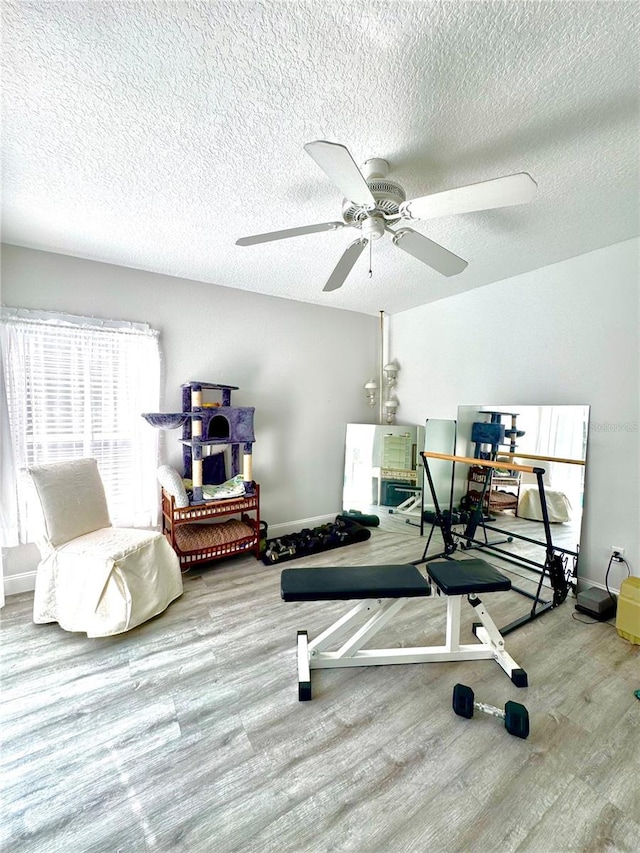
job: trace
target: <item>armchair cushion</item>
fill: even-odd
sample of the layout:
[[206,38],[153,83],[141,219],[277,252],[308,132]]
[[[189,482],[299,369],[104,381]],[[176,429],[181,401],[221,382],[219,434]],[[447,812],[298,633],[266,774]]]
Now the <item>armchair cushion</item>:
[[63,467],[58,463],[35,465],[28,470],[40,501],[44,526],[44,534],[50,545],[55,548],[78,537],[94,531],[111,526],[104,489],[95,459],[86,458],[66,462]]

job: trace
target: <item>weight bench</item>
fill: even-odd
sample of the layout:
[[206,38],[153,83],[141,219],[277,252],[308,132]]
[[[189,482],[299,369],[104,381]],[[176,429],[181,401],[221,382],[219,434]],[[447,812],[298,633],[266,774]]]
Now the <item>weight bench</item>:
[[[286,602],[348,600],[358,599],[359,603],[311,642],[306,631],[297,631],[298,697],[301,702],[312,699],[310,669],[488,659],[494,659],[518,687],[527,687],[527,673],[505,651],[503,638],[478,596],[482,593],[509,590],[512,582],[481,558],[460,561],[446,560],[432,562],[426,566],[430,581],[424,578],[414,565],[363,566],[359,567],[288,569],[281,572],[281,597]],[[411,598],[433,596],[446,596],[447,616],[445,645],[439,646],[363,649],[364,645],[395,616]],[[463,597],[467,599],[480,621],[472,626],[479,643],[465,644],[460,643],[461,604]],[[364,614],[369,614],[367,621],[345,640],[346,635]],[[341,640],[337,650],[327,650]]]

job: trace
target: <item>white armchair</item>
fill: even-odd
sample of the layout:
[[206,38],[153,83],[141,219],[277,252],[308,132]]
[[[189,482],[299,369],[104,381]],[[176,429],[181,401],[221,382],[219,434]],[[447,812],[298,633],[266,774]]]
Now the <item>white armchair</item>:
[[67,462],[38,465],[27,470],[41,507],[42,533],[37,542],[41,556],[36,575],[33,619],[36,624],[56,622],[65,630],[86,633],[88,637],[101,637],[125,632],[164,611],[184,590],[177,556],[162,533],[141,529],[115,528],[111,525],[104,489],[95,459],[79,459]]
[[[563,492],[551,488],[551,463],[543,461],[537,464],[544,468],[543,483],[549,523],[559,523],[568,522],[571,517],[571,505],[568,498]],[[521,476],[521,484],[516,515],[527,520],[542,521],[543,517],[536,475],[524,473]],[[518,464],[526,465],[531,463],[529,459],[513,459]]]

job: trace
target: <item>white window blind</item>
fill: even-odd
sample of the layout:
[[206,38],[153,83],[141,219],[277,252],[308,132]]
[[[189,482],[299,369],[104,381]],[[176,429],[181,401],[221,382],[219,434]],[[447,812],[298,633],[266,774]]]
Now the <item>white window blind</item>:
[[[19,471],[33,464],[85,457],[96,457],[106,491],[112,523],[123,526],[151,526],[157,523],[157,490],[156,479],[158,432],[141,419],[141,412],[158,411],[160,390],[160,359],[157,332],[141,324],[105,322],[62,315],[57,317],[13,309],[3,309],[0,325],[3,370],[6,393],[6,419],[9,437],[3,435],[2,518],[6,545],[29,541],[29,528],[26,496]],[[15,471],[14,477],[6,477],[4,468]]]

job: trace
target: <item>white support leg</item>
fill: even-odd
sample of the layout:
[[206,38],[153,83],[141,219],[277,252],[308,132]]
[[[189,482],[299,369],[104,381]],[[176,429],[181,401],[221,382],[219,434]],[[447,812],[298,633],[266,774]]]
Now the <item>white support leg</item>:
[[474,611],[481,621],[486,631],[487,642],[490,642],[497,650],[504,649],[504,639],[498,629],[493,620],[482,603],[476,596],[469,595],[469,603],[474,607]]
[[308,635],[306,631],[298,631],[297,638],[297,656],[299,701],[306,701],[311,699],[311,680],[309,664],[308,639]]
[[336,652],[337,657],[348,657],[358,651],[365,643],[388,623],[404,605],[408,599],[396,599],[394,600],[386,600],[379,610]]
[[369,612],[379,610],[382,605],[382,600],[368,599],[360,602],[346,614],[335,622],[317,637],[309,643],[309,650],[311,653],[322,651],[334,643],[342,636],[346,633],[351,626],[359,617],[362,612]]
[[461,600],[462,596],[447,596],[447,614],[446,637],[445,645],[447,650],[451,652],[459,651],[460,643]]
[[493,620],[477,597],[470,595],[469,602],[474,607],[474,611],[480,619],[482,624],[474,628],[474,632],[479,641],[492,649],[494,659],[511,679],[516,686],[523,687],[528,685],[527,674],[505,650],[505,642],[503,637]]

